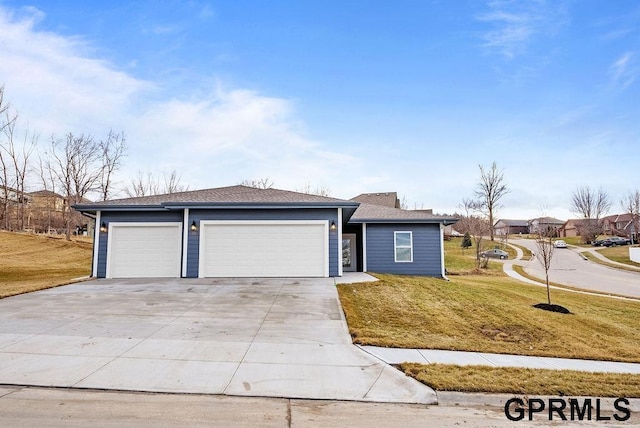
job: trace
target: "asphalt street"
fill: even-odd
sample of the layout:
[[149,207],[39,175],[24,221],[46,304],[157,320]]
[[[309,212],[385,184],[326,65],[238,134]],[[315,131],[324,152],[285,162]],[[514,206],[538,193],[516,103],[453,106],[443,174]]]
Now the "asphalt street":
[[[634,297],[640,297],[640,272],[632,272],[608,267],[583,259],[576,251],[569,248],[557,248],[554,253],[549,274],[549,281],[569,286],[583,289]],[[545,275],[544,269],[538,258],[533,259],[522,263],[526,272],[538,278],[544,279]],[[535,241],[526,239],[516,239],[509,242],[525,247],[536,253],[537,249]]]

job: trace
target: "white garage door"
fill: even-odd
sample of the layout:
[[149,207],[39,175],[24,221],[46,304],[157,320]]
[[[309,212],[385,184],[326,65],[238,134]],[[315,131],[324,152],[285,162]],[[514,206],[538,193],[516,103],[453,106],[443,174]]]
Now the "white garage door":
[[325,221],[276,221],[260,222],[240,221],[236,222],[214,221],[202,221],[200,240],[200,277],[328,277],[328,240],[327,225]]
[[159,277],[180,277],[181,248],[181,223],[110,223],[107,263],[107,278]]

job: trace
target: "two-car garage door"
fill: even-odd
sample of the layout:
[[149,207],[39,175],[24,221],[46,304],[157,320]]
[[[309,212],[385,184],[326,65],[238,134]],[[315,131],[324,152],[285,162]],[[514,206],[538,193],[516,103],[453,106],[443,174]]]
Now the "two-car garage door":
[[[328,277],[328,227],[326,221],[205,221],[200,221],[199,236],[199,248],[189,248],[199,252],[198,277]],[[109,230],[106,277],[115,278],[140,277],[180,277],[182,258],[182,223],[110,223]]]
[[327,221],[201,221],[199,277],[328,277],[328,256]]

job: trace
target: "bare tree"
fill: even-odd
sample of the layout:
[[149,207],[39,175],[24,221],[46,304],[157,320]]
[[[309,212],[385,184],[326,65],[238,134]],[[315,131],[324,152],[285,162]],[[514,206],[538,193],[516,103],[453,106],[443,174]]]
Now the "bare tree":
[[495,213],[501,206],[499,202],[509,191],[504,181],[504,173],[498,169],[496,162],[493,162],[490,169],[486,170],[482,165],[479,165],[480,173],[480,179],[476,186],[474,193],[475,198],[472,202],[470,206],[473,210],[481,213],[486,217],[489,224],[489,230],[490,240],[494,241],[494,233]]
[[630,238],[633,244],[638,242],[640,235],[640,189],[636,189],[628,192],[622,199],[620,203],[623,209],[626,213],[630,214],[631,218],[632,226],[633,231],[630,231]]
[[27,171],[28,171],[29,159],[37,143],[37,136],[26,130],[21,144],[16,142],[16,121],[17,114],[10,121],[7,110],[7,124],[4,128],[3,132],[5,135],[6,139],[4,144],[0,143],[0,151],[4,151],[11,163],[12,170],[11,173],[15,190],[16,207],[15,214],[16,221],[15,228],[20,231],[25,228],[26,203],[27,199],[25,194]]
[[273,188],[274,183],[275,182],[268,177],[263,178],[255,179],[250,180],[246,179],[240,182],[239,185],[255,188],[262,189],[268,189]]
[[541,228],[536,235],[536,248],[537,250],[535,255],[545,270],[545,278],[547,290],[547,301],[550,306],[551,304],[550,292],[549,273],[555,250],[553,239],[555,235],[553,228]]
[[63,140],[57,140],[53,136],[46,166],[62,189],[66,202],[64,213],[67,240],[70,240],[72,216],[71,205],[81,202],[89,192],[98,190],[98,183],[102,173],[101,152],[100,145],[91,136],[83,134],[76,136],[69,132]]
[[486,261],[480,256],[483,249],[483,242],[485,237],[489,232],[490,226],[486,218],[472,214],[475,209],[475,202],[469,199],[464,199],[462,206],[466,214],[462,216],[456,225],[457,230],[462,233],[469,233],[473,240],[475,246],[476,264],[476,268],[486,267]]
[[330,196],[330,189],[324,185],[312,187],[309,181],[301,188],[296,188],[296,192],[317,195],[326,197]]
[[576,189],[572,195],[571,204],[571,210],[575,213],[581,216],[583,220],[583,224],[581,232],[582,238],[586,243],[591,242],[601,233],[602,229],[601,219],[603,215],[607,213],[611,206],[608,194],[602,189],[595,190],[588,186],[581,186]]
[[108,200],[113,187],[113,175],[118,170],[121,165],[122,158],[125,154],[126,150],[126,139],[123,133],[117,134],[110,130],[107,136],[106,140],[101,141],[99,145],[102,152],[102,167],[99,186],[100,186],[100,199],[104,201]]
[[[12,198],[12,193],[9,188],[12,187],[12,179],[8,165],[9,159],[6,158],[6,154],[3,154],[3,150],[0,150],[0,220],[4,229],[10,229],[9,216],[9,205]],[[17,115],[11,116],[9,112],[9,104],[4,101],[4,86],[0,86],[0,132],[15,123],[17,119]]]
[[124,188],[125,194],[130,197],[136,197],[176,193],[183,192],[188,190],[188,186],[181,183],[181,177],[174,169],[170,172],[163,172],[161,176],[156,177],[153,173],[149,172],[144,173],[139,171],[137,177],[131,180],[130,185]]
[[168,194],[172,193],[176,193],[188,191],[189,186],[181,184],[181,174],[178,174],[175,169],[170,172],[163,172],[162,177],[164,182],[164,186],[163,193]]

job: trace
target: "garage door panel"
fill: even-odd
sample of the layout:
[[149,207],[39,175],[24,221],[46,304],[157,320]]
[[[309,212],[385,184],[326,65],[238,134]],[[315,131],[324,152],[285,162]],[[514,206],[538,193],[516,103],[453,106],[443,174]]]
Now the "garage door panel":
[[204,225],[202,231],[203,242],[201,264],[202,276],[209,277],[281,277],[285,276],[302,277],[322,277],[327,275],[327,264],[326,229],[323,223],[268,223],[249,224],[240,222],[228,224],[218,223]]
[[181,231],[180,223],[175,224],[151,225],[133,225],[113,224],[110,229],[108,277],[115,278],[154,277],[180,277]]

